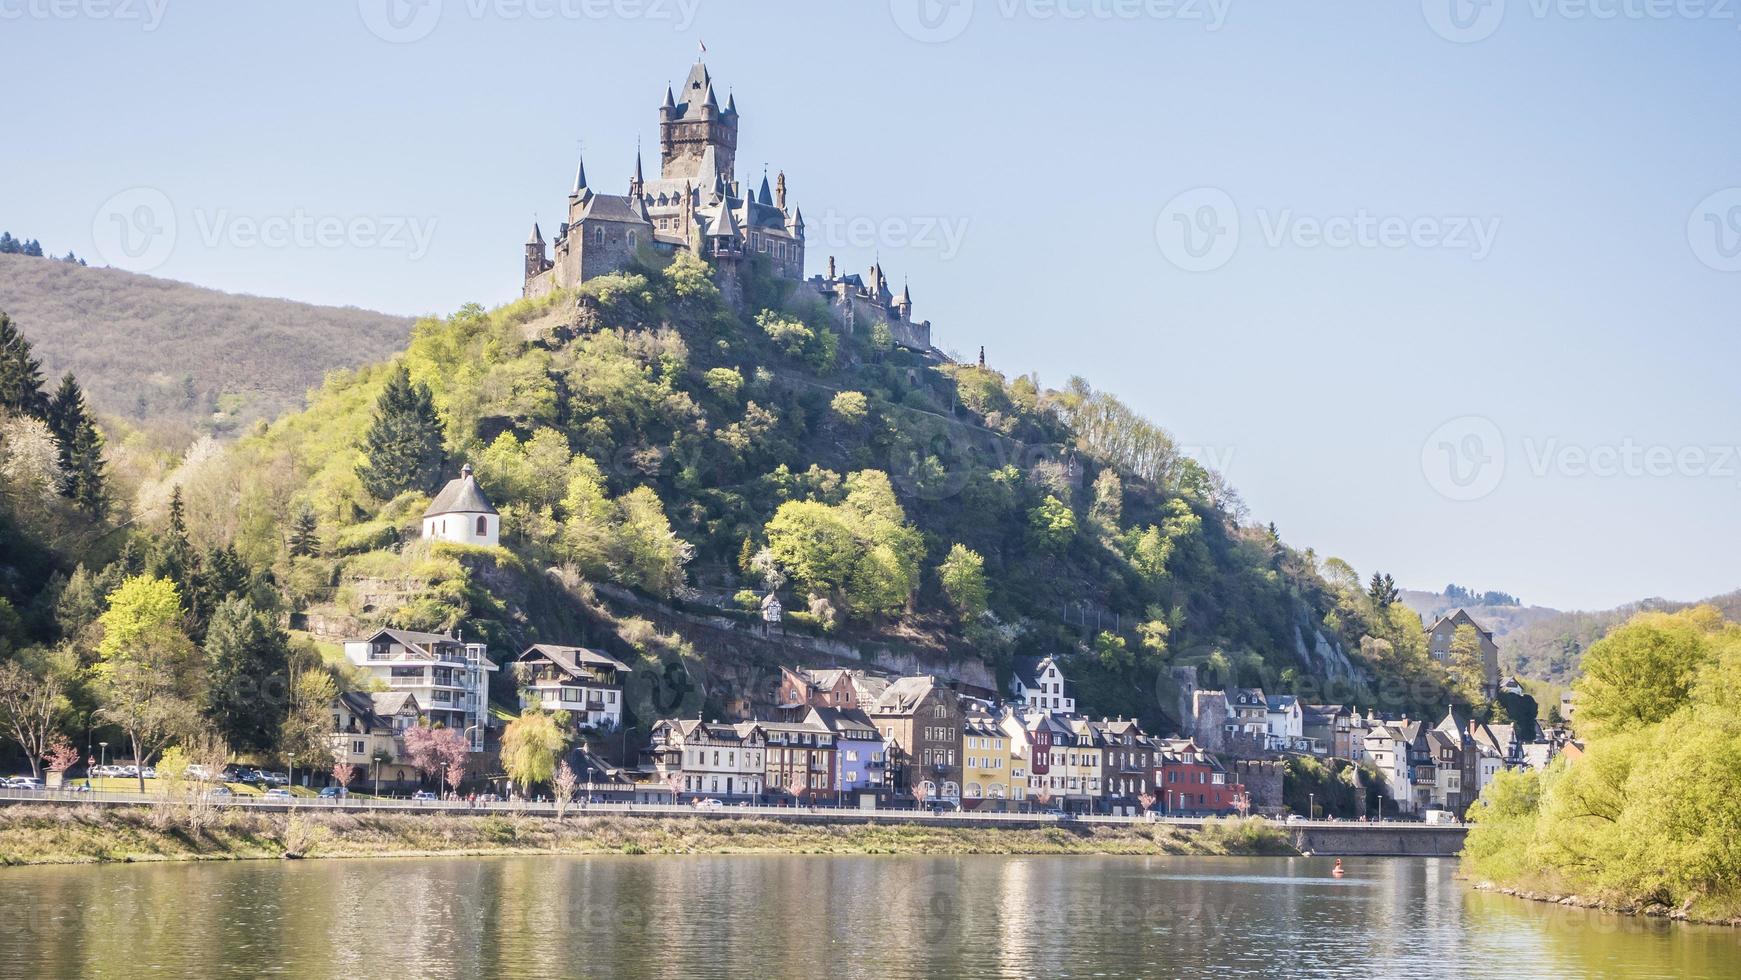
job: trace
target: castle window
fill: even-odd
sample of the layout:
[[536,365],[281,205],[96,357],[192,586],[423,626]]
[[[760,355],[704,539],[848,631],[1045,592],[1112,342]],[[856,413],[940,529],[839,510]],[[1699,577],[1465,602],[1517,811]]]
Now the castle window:
[[630,248],[636,247],[637,243],[637,233],[633,230],[627,231],[627,243]]
[[486,536],[488,532],[488,518],[485,516],[479,516],[477,520],[477,534],[480,536]]
[[605,238],[605,232],[602,225],[594,228],[594,243],[603,245]]

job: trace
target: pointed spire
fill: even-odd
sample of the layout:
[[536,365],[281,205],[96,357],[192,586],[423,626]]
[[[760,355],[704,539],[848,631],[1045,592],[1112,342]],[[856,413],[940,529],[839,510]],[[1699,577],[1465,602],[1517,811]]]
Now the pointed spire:
[[528,239],[526,245],[543,245],[544,241],[539,224],[535,221]]
[[797,207],[795,211],[792,223],[792,227],[801,235],[805,225],[802,213],[801,207]]
[[668,83],[667,89],[662,108],[667,109],[674,109],[676,105],[672,88]]
[[768,178],[765,169],[757,196],[758,203],[771,206],[773,203],[773,198]]
[[643,183],[642,149],[638,138],[637,145],[634,179],[637,184]]
[[725,112],[726,115],[736,116],[738,112],[735,102],[735,93],[728,92],[728,103]]
[[710,81],[706,84],[705,93],[704,106],[715,110],[719,110],[719,106],[714,89]]
[[589,195],[584,166],[584,159],[581,155],[578,160],[574,186],[570,197],[584,197]]
[[912,303],[909,289],[904,280],[902,292],[897,300],[897,305],[905,307],[910,307]]

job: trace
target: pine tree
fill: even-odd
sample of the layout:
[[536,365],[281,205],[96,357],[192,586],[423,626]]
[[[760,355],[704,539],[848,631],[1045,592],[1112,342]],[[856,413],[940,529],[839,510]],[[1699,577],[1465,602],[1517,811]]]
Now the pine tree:
[[292,557],[318,556],[321,547],[316,516],[312,510],[305,505],[293,519],[288,545],[289,553]]
[[103,441],[74,376],[68,372],[47,408],[45,416],[60,453],[60,464],[64,479],[62,492],[91,517],[99,519],[107,514],[108,500],[103,455]]
[[377,499],[388,500],[407,491],[432,491],[447,467],[443,428],[427,386],[412,383],[407,369],[401,365],[389,379],[377,406],[375,418],[367,435],[365,448],[367,459],[358,472],[365,489]]
[[48,401],[42,390],[43,382],[40,370],[40,361],[33,357],[31,345],[7,314],[0,312],[0,410],[19,412],[41,419],[48,408]]
[[282,705],[287,695],[289,647],[288,636],[246,599],[231,598],[219,604],[212,614],[203,647],[209,671],[208,715],[233,750],[264,752],[276,742],[281,711],[272,705]]
[[11,236],[9,232],[0,232],[0,254],[16,254],[21,250],[21,246],[19,242]]

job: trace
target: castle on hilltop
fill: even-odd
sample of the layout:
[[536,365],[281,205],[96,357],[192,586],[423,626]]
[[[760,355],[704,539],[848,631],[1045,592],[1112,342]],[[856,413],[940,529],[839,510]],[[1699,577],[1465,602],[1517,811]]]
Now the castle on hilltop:
[[677,93],[668,87],[659,113],[661,166],[657,178],[645,179],[639,149],[625,195],[605,194],[590,187],[583,158],[567,199],[566,216],[549,245],[536,221],[526,244],[523,296],[536,297],[623,269],[638,261],[656,263],[684,249],[712,264],[722,293],[734,304],[742,300],[741,280],[744,263],[760,263],[769,275],[798,282],[824,299],[847,331],[886,325],[895,343],[921,351],[931,350],[929,321],[913,321],[910,291],[893,292],[879,262],[865,275],[838,275],[831,256],[825,274],[805,279],[805,227],[802,211],[790,203],[783,171],[771,187],[766,174],[753,192],[736,177],[739,113],[732,94],[722,109],[709,71],[699,58]]

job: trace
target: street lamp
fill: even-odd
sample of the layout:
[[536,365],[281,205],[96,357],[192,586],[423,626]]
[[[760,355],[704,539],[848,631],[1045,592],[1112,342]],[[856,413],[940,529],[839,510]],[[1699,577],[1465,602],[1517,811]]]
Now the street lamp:
[[1315,793],[1308,793],[1309,800],[1308,815],[1309,820],[1315,819]]
[[109,743],[105,741],[101,741],[99,744],[101,751],[101,759],[100,764],[106,767],[107,766],[106,755],[106,751]]

